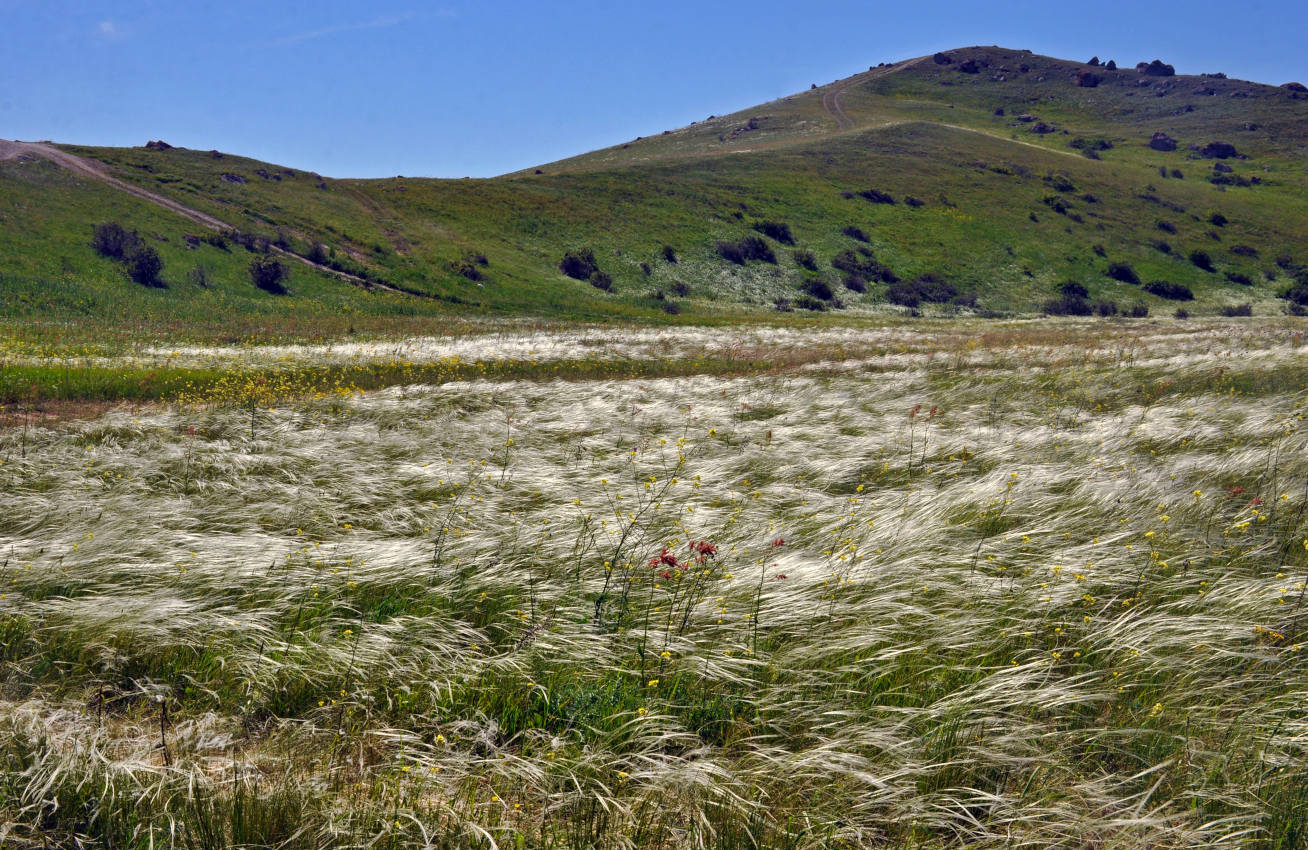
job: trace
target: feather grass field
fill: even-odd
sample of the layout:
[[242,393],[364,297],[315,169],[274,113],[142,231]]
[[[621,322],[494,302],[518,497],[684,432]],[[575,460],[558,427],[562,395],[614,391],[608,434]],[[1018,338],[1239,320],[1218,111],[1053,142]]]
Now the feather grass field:
[[109,413],[93,420],[0,431],[0,843],[7,847],[286,848],[1304,847],[1308,846],[1308,472],[1304,330],[1288,321],[1255,323],[1015,324],[974,336],[951,326],[830,331],[669,329],[615,341],[540,332],[530,339],[412,341],[332,352],[229,349],[132,354],[185,360],[187,368],[280,367],[310,358],[585,357],[775,357],[768,373],[583,380],[481,378],[243,404],[219,398]]

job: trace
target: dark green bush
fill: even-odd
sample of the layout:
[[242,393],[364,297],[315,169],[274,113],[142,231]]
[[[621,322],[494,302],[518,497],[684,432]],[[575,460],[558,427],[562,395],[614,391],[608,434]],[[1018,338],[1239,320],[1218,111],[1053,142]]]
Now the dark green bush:
[[895,198],[889,194],[875,189],[869,189],[857,193],[858,196],[873,203],[880,204],[892,205],[896,203]]
[[587,281],[599,271],[593,251],[589,248],[577,250],[566,251],[558,267],[566,276],[579,280]]
[[679,281],[673,283],[669,288],[674,294],[680,297],[685,297],[689,295],[690,289],[688,285]]
[[1188,258],[1192,264],[1201,269],[1208,272],[1213,272],[1215,271],[1211,257],[1205,251],[1199,250],[1194,250],[1189,253]]
[[609,274],[597,270],[591,274],[588,280],[591,286],[606,292],[612,291],[613,287],[613,279]]
[[788,224],[772,221],[759,221],[752,225],[754,230],[785,245],[795,245],[795,240]]
[[863,243],[867,243],[871,240],[866,233],[860,228],[854,225],[850,225],[842,229],[842,234]]
[[792,252],[792,257],[797,265],[805,269],[812,271],[818,271],[817,257],[810,250],[804,249],[799,249]]
[[821,278],[813,277],[805,280],[802,285],[802,289],[805,294],[828,302],[834,298],[834,293],[829,284]]
[[1067,297],[1084,299],[1089,296],[1088,290],[1079,282],[1072,280],[1068,280],[1059,286],[1059,290],[1060,294]]
[[1141,277],[1135,273],[1135,269],[1131,267],[1130,263],[1108,263],[1108,276],[1115,280],[1123,282],[1126,284],[1139,284]]
[[1082,297],[1078,297],[1070,295],[1064,295],[1059,298],[1046,302],[1043,308],[1043,312],[1049,315],[1070,316],[1092,316],[1093,309],[1092,305]]
[[1248,275],[1238,272],[1228,272],[1224,275],[1227,281],[1243,286],[1254,286],[1254,281]]
[[1220,308],[1220,314],[1225,317],[1248,317],[1252,316],[1252,305],[1249,303],[1234,305],[1225,305]]
[[104,257],[117,260],[124,260],[131,251],[141,244],[140,236],[134,231],[128,231],[116,222],[104,222],[95,227],[91,243],[91,247],[99,254]]
[[828,307],[827,303],[810,295],[800,295],[794,302],[794,306],[803,309],[818,312],[826,311]]
[[132,280],[141,285],[159,288],[164,287],[158,276],[163,268],[163,262],[157,251],[152,247],[141,245],[136,245],[125,258],[124,262],[128,273]]
[[1170,300],[1187,301],[1193,300],[1194,296],[1191,290],[1187,285],[1163,280],[1155,280],[1144,285],[1143,290],[1158,297]]
[[252,283],[261,290],[277,295],[285,295],[289,292],[283,283],[289,278],[289,271],[286,266],[273,257],[266,255],[254,257],[248,268]]
[[1178,232],[1175,224],[1166,220],[1158,220],[1155,225],[1157,229],[1171,234],[1175,234]]
[[676,250],[672,245],[665,244],[661,250],[662,255],[665,261],[672,264],[678,263],[678,259]]
[[870,250],[859,248],[865,254],[861,258],[853,252],[847,250],[839,253],[831,260],[831,265],[838,270],[850,275],[857,275],[867,280],[873,280],[890,284],[897,283],[900,279],[889,268],[875,259]]
[[1209,215],[1208,221],[1215,226],[1221,227],[1226,225],[1229,221],[1226,216],[1219,212],[1214,212]]
[[773,251],[761,238],[753,236],[746,236],[736,242],[721,240],[716,243],[716,250],[720,256],[737,265],[743,265],[747,262],[753,260],[776,264],[777,260]]

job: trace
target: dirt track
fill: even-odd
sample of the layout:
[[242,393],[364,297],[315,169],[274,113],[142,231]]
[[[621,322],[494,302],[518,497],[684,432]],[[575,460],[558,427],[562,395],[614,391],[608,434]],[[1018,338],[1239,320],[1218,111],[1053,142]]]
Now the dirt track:
[[[76,156],[47,143],[0,140],[0,160],[43,158],[81,176],[100,182],[166,209],[210,229],[223,230],[233,229],[231,225],[206,213],[199,211],[159,194],[113,177],[103,163]],[[281,255],[305,265],[349,281],[368,289],[378,289],[397,293],[401,290],[318,264],[298,255],[274,247],[271,249]]]

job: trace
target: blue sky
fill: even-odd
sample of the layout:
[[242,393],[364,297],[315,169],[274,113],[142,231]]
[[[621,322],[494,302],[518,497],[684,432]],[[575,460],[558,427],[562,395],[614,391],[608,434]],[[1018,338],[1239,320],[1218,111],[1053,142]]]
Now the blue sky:
[[1072,59],[1115,58],[1121,65],[1160,57],[1184,73],[1215,72],[1275,84],[1308,78],[1308,4],[1305,0],[1025,2],[807,2],[791,0],[542,3],[380,0],[367,4],[329,0],[194,2],[190,0],[0,0],[0,138],[41,139],[100,145],[138,145],[157,137],[185,147],[223,150],[334,176],[488,176],[534,165],[753,105],[886,62],[969,44],[999,44]]

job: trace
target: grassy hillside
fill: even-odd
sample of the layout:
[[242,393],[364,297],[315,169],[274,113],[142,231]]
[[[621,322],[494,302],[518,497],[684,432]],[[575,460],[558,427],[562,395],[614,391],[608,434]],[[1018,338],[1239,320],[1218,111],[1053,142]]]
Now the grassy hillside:
[[[4,317],[27,333],[73,319],[83,328],[126,319],[167,336],[332,335],[355,330],[421,328],[477,316],[527,315],[568,320],[653,319],[696,322],[778,317],[777,308],[845,309],[844,315],[911,311],[1005,313],[1037,312],[1070,280],[1085,290],[1084,303],[1206,313],[1245,303],[1256,313],[1279,313],[1308,239],[1308,96],[1289,89],[1207,76],[1155,76],[1130,68],[1113,70],[997,48],[973,48],[886,66],[759,107],[515,174],[488,180],[336,180],[212,151],[66,147],[67,151],[107,165],[113,175],[379,286],[294,264],[288,298],[261,293],[248,282],[249,251],[185,239],[208,231],[179,215],[41,160],[0,162],[0,284],[5,292]],[[166,290],[140,287],[87,244],[96,223],[113,219],[141,232],[164,258]],[[613,285],[607,292],[558,271],[564,252],[588,248]],[[777,262],[725,260],[719,242],[759,238]],[[1204,155],[1212,141],[1232,145],[1238,156],[1219,159]],[[1139,283],[1111,279],[1110,264],[1129,264]],[[1158,151],[1147,143],[1158,132],[1177,142],[1176,151]],[[1187,287],[1195,301],[1177,302],[1148,291],[1184,295]],[[1078,86],[1078,73],[1097,76],[1095,87]]]

